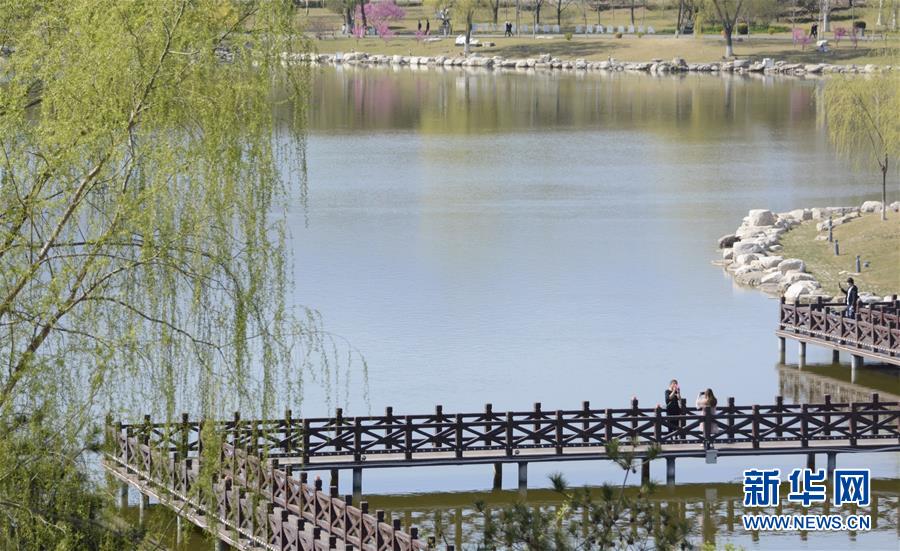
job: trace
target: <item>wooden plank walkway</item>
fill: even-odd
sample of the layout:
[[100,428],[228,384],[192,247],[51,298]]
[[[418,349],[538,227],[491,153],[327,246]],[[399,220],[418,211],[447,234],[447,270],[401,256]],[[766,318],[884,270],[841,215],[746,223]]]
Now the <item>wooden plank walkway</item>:
[[804,343],[803,353],[807,342],[847,353],[859,358],[866,358],[874,362],[900,366],[900,301],[872,303],[867,305],[859,304],[853,317],[846,316],[845,304],[816,302],[811,304],[787,303],[782,297],[780,306],[779,325],[776,334],[780,339],[790,338]]

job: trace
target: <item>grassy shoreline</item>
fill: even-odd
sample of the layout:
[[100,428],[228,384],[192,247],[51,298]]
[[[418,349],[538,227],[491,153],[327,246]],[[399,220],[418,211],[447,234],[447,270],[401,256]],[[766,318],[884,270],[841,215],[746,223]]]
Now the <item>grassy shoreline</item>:
[[[804,261],[807,269],[820,283],[824,291],[834,296],[842,296],[837,284],[846,286],[845,281],[849,276],[854,278],[861,292],[870,292],[882,296],[900,293],[900,214],[888,211],[888,221],[880,221],[880,213],[864,214],[859,218],[834,228],[833,235],[840,245],[840,256],[835,256],[832,243],[814,239],[819,233],[816,228],[818,220],[808,221],[786,233],[781,239],[783,250],[779,253],[786,258],[797,258]],[[860,273],[855,273],[855,255],[860,255],[863,262],[868,261],[871,265]]]

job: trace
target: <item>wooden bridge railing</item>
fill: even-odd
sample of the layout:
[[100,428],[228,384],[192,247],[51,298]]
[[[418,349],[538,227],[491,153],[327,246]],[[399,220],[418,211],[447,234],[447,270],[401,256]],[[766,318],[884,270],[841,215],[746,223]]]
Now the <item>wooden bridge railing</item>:
[[[322,491],[320,479],[310,486],[304,472],[298,481],[275,463],[266,462],[227,443],[222,443],[219,466],[210,493],[199,484],[200,457],[180,457],[177,451],[156,447],[142,436],[130,436],[124,431],[110,433],[114,447],[106,458],[108,467],[123,469],[142,478],[159,491],[193,507],[227,528],[235,541],[247,541],[249,547],[261,547],[273,551],[314,551],[334,549],[337,543],[365,551],[421,551],[429,548],[426,542],[420,541],[415,526],[405,533],[398,518],[391,524],[386,523],[384,510],[370,515],[366,501],[353,507],[352,497],[339,498],[334,487],[329,495]],[[308,522],[314,527],[311,531],[305,530]]]
[[[304,466],[332,463],[362,465],[382,459],[401,463],[440,458],[445,462],[462,462],[477,455],[470,452],[491,452],[490,457],[512,457],[519,454],[563,456],[590,448],[601,448],[613,440],[642,446],[657,444],[676,450],[689,446],[709,447],[742,444],[749,449],[807,446],[810,442],[844,440],[852,447],[865,447],[867,440],[890,438],[900,442],[900,401],[884,402],[875,393],[868,403],[836,403],[827,396],[822,404],[785,404],[779,396],[773,405],[736,406],[732,397],[716,409],[668,417],[660,406],[639,409],[637,399],[626,409],[592,409],[587,401],[577,410],[544,410],[538,402],[532,411],[495,412],[489,403],[481,413],[446,414],[439,405],[433,414],[396,416],[389,407],[384,416],[344,417],[339,409],[333,418],[314,418],[253,421],[236,420],[218,424],[228,444],[271,459],[298,458]],[[122,438],[141,437],[175,453],[193,455],[198,448],[199,423],[185,421],[175,424],[117,425],[111,429]]]
[[852,317],[846,315],[845,305],[841,303],[828,303],[820,302],[808,304],[788,303],[782,298],[780,308],[779,329],[843,346],[852,347],[881,355],[891,359],[900,358],[900,301],[871,303],[866,305],[860,304]]

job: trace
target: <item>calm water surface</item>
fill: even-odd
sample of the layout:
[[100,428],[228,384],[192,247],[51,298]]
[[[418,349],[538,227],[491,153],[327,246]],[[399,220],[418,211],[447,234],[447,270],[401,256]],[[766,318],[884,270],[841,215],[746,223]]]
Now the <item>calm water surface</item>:
[[[293,302],[318,309],[329,331],[346,339],[366,357],[368,369],[336,370],[306,382],[303,415],[326,415],[339,405],[350,415],[377,413],[392,405],[398,414],[430,411],[439,403],[448,411],[481,409],[489,401],[496,410],[529,408],[538,401],[547,409],[576,408],[586,399],[597,407],[624,407],[633,395],[648,407],[661,402],[667,381],[678,377],[689,401],[706,386],[741,403],[768,403],[781,393],[789,400],[819,399],[825,391],[900,393],[897,371],[868,372],[851,386],[848,366],[820,366],[811,380],[777,364],[776,302],[755,291],[740,289],[712,261],[717,237],[734,230],[749,209],[859,204],[879,192],[878,174],[852,169],[828,144],[818,106],[821,83],[796,79],[547,74],[532,75],[374,69],[326,69],[316,74],[309,145],[309,205],[290,212],[296,278]],[[486,488],[492,475],[487,467],[365,471],[364,492],[386,493]],[[678,482],[735,481],[746,466],[803,467],[802,457],[722,460],[715,466],[685,459],[678,464]],[[613,466],[593,463],[530,466],[531,485],[547,486],[545,474],[561,469],[571,482],[595,484],[619,478]],[[789,547],[896,546],[896,529],[855,539],[842,534],[791,540]],[[900,454],[839,456],[839,466],[870,466],[879,478],[900,478]],[[831,352],[811,347],[808,362],[830,364]],[[785,540],[737,540],[746,547],[785,546]],[[661,464],[652,468],[654,478],[665,477]],[[789,347],[788,363],[796,362],[794,346]]]

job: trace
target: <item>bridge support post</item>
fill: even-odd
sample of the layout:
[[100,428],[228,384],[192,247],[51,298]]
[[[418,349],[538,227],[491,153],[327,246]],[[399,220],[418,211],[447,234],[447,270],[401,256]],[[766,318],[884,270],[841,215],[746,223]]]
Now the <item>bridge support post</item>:
[[833,476],[833,474],[836,467],[836,452],[827,452],[827,475],[830,480]]
[[494,490],[498,490],[502,488],[502,463],[498,462],[493,464],[493,482],[492,487]]
[[675,465],[675,457],[666,457],[666,477],[667,485],[675,485],[675,472],[676,474]]
[[140,493],[139,498],[139,524],[142,525],[144,524],[146,515],[146,511],[149,506],[149,498],[145,493]]
[[181,515],[177,515],[176,520],[176,546],[180,546],[182,543],[183,534],[182,536],[183,528],[182,519]]
[[128,501],[129,485],[123,482],[120,486],[119,491],[119,508],[124,509],[128,506]]
[[648,484],[650,481],[650,461],[646,459],[641,459],[641,484],[644,485]]
[[816,458],[814,453],[808,453],[807,456],[806,468],[807,468],[814,471],[815,470]]
[[778,343],[779,359],[779,363],[784,364],[786,359],[786,337],[778,337],[779,345]]
[[864,360],[863,356],[857,355],[851,355],[851,368],[854,369],[860,368],[864,365]]
[[799,340],[798,357],[798,364],[800,368],[805,367],[806,363],[806,342],[800,341]]
[[335,488],[339,487],[339,469],[330,469],[330,477],[329,486]]
[[353,496],[356,500],[362,496],[362,468],[353,468],[352,473],[352,490]]
[[839,364],[840,362],[840,352],[837,348],[832,351],[832,364]]
[[518,462],[518,488],[521,493],[527,491],[527,462]]

